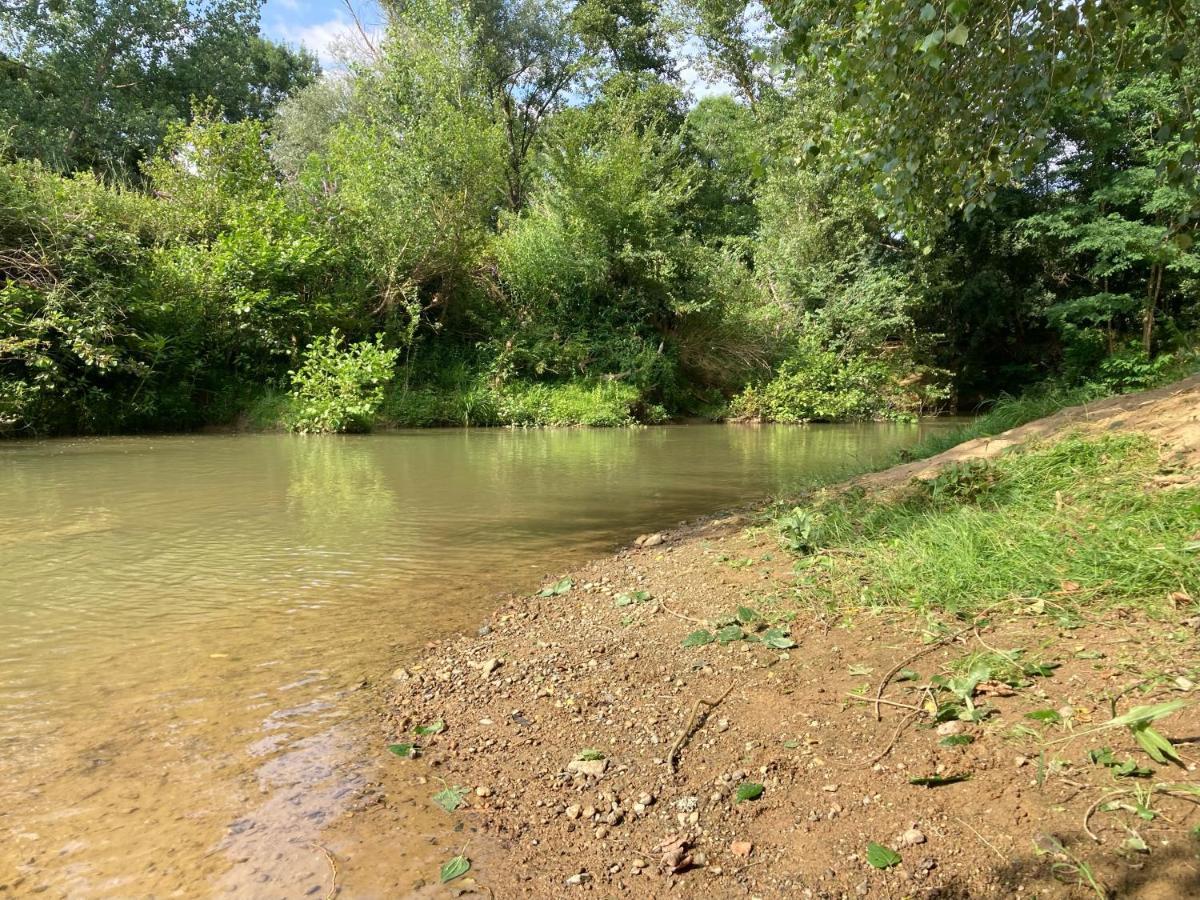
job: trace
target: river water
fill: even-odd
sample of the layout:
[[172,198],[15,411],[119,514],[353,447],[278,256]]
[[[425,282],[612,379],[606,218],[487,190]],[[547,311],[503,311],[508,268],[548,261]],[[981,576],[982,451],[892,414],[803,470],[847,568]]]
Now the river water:
[[937,424],[781,427],[687,426],[613,430],[434,430],[332,438],[280,435],[151,437],[0,443],[0,896],[96,897],[303,896],[319,882],[323,863],[310,848],[366,776],[359,761],[377,751],[355,725],[373,687],[430,640],[479,624],[506,591],[531,589],[553,574],[652,530],[884,460]]

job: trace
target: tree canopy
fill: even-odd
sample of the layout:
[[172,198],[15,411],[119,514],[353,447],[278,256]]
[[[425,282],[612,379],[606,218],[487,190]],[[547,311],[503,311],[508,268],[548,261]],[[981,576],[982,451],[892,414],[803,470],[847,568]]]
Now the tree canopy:
[[617,424],[685,415],[787,422],[909,418],[1047,384],[1098,391],[1144,386],[1193,364],[1200,320],[1194,96],[1198,26],[1188,3],[983,3],[682,0],[672,7],[624,0],[409,0],[385,3],[386,29],[372,51],[343,70],[321,74],[307,52],[273,44],[260,34],[254,0],[58,0],[5,7],[0,49],[0,429],[15,434],[184,427],[241,417],[308,430],[394,424]]

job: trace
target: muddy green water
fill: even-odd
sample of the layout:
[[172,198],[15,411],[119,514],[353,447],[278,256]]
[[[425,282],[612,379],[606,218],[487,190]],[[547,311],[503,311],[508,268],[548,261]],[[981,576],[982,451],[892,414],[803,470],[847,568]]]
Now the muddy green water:
[[281,435],[160,437],[0,444],[0,896],[251,896],[302,896],[320,881],[322,863],[309,849],[303,862],[284,852],[316,838],[366,776],[355,762],[376,752],[354,728],[356,704],[428,640],[479,624],[503,591],[534,588],[543,577],[629,541],[636,534],[882,460],[932,426],[677,427],[628,430],[468,430],[405,432],[358,438],[309,438]]

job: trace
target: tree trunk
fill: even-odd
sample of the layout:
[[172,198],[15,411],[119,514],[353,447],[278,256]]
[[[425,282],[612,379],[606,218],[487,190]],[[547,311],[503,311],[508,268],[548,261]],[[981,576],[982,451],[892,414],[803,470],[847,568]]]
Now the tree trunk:
[[1146,307],[1144,311],[1142,341],[1144,351],[1149,357],[1152,347],[1154,321],[1162,285],[1163,267],[1162,263],[1155,263],[1152,267],[1148,283]]

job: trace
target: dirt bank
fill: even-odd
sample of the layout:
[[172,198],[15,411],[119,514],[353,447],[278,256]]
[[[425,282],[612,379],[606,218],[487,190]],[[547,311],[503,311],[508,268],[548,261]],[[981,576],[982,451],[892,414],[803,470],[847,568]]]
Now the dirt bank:
[[[776,532],[744,516],[701,522],[548,580],[547,596],[509,598],[477,634],[445,642],[394,673],[378,741],[419,744],[416,759],[394,759],[350,837],[335,846],[349,894],[526,896],[681,897],[1127,896],[1173,898],[1200,895],[1200,809],[1193,801],[1200,733],[1198,609],[1183,592],[1170,615],[1152,617],[1129,611],[1067,623],[1045,614],[1038,598],[1015,598],[983,619],[933,621],[904,607],[829,609],[795,600],[795,617],[773,639],[681,646],[686,636],[768,596],[794,596],[794,557],[780,549]],[[1031,438],[1049,439],[1069,428],[1100,434],[1132,429],[1160,440],[1166,465],[1156,491],[1195,481],[1200,461],[1200,376],[1166,389],[1067,411],[997,437],[859,480],[869,491],[896,487],[952,461],[991,456]],[[974,686],[976,703],[993,707],[983,721],[932,721],[929,682],[971,653],[1019,646],[1050,666],[1015,686],[992,680]],[[1152,766],[1128,729],[1090,730],[1132,707],[1181,699],[1188,703],[1156,726],[1175,743],[1183,763]],[[473,863],[468,875],[442,886],[437,866],[462,851]],[[1126,760],[1154,769],[1147,778],[1116,777]],[[451,813],[437,808],[431,797],[449,788],[460,807]],[[378,853],[397,850],[397,864],[382,882]],[[1089,762],[1087,752],[1104,746],[1113,750],[1113,765]],[[413,736],[420,725],[438,733]]]

